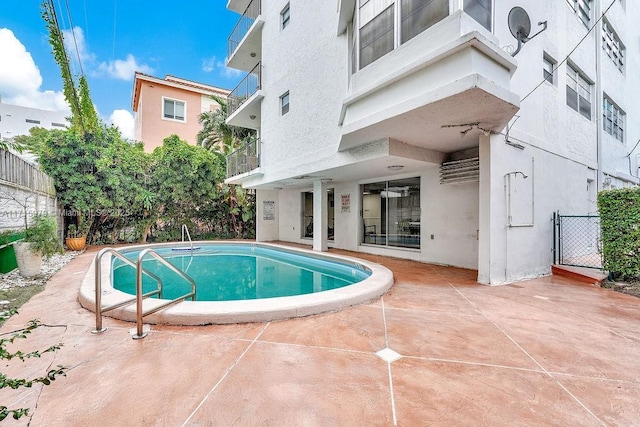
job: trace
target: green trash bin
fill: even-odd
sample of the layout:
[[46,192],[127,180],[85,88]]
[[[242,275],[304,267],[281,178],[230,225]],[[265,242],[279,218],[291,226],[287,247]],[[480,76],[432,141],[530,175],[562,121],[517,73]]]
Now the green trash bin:
[[4,274],[13,270],[17,268],[17,264],[13,247],[14,246],[9,244],[9,243],[25,238],[25,232],[13,232],[6,234],[0,234],[0,273]]

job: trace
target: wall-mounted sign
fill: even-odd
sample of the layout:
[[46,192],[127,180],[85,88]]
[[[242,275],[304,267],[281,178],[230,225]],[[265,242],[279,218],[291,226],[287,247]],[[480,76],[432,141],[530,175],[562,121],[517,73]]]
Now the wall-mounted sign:
[[350,211],[350,194],[344,194],[342,195],[341,196],[341,212],[344,213],[349,213]]
[[263,220],[275,220],[275,201],[270,201],[267,200],[263,201]]

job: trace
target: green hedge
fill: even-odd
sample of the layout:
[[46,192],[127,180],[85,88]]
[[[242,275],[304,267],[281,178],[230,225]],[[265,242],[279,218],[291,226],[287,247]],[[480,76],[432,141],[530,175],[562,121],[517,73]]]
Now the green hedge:
[[601,230],[601,238],[603,249],[604,268],[609,271],[615,276],[626,280],[640,278],[640,188],[627,188],[625,189],[617,189],[600,192],[598,196],[598,206],[600,214]]

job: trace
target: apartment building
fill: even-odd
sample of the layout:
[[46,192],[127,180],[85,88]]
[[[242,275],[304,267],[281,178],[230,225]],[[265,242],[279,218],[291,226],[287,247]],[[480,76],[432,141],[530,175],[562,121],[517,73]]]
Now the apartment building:
[[228,124],[256,129],[259,137],[228,157],[227,181],[257,190],[257,239],[309,243],[318,251],[331,247],[475,269],[480,283],[499,284],[549,274],[552,263],[553,212],[581,215],[596,212],[596,193],[603,188],[638,185],[638,141],[640,137],[640,31],[634,21],[640,14],[640,3],[626,0],[545,0],[525,3],[530,35],[519,46],[515,24],[526,27],[522,13],[511,14],[521,2],[503,0],[341,0],[334,2],[228,0],[227,8],[241,15],[229,39],[228,66],[248,73],[230,95]]
[[19,135],[25,135],[29,134],[29,130],[34,127],[41,127],[47,129],[65,129],[70,125],[66,117],[70,114],[66,112],[53,111],[8,104],[4,103],[0,100],[0,139],[7,140]]
[[135,140],[144,142],[145,151],[152,152],[156,147],[161,146],[164,139],[173,133],[194,146],[197,141],[197,135],[201,128],[199,117],[201,113],[216,110],[220,106],[210,97],[214,95],[224,98],[229,94],[228,90],[168,75],[163,79],[136,71],[134,81],[132,104],[132,108],[134,112],[134,124]]

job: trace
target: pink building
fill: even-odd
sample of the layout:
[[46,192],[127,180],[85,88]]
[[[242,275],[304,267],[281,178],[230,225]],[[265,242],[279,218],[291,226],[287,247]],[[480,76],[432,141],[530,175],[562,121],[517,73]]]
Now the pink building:
[[135,139],[144,143],[145,151],[151,152],[157,147],[162,145],[163,139],[173,134],[177,134],[180,138],[195,146],[197,134],[201,128],[198,118],[202,112],[215,110],[220,107],[210,96],[214,95],[226,98],[230,91],[220,88],[172,76],[168,75],[163,79],[142,73],[135,73],[132,107],[135,114]]

